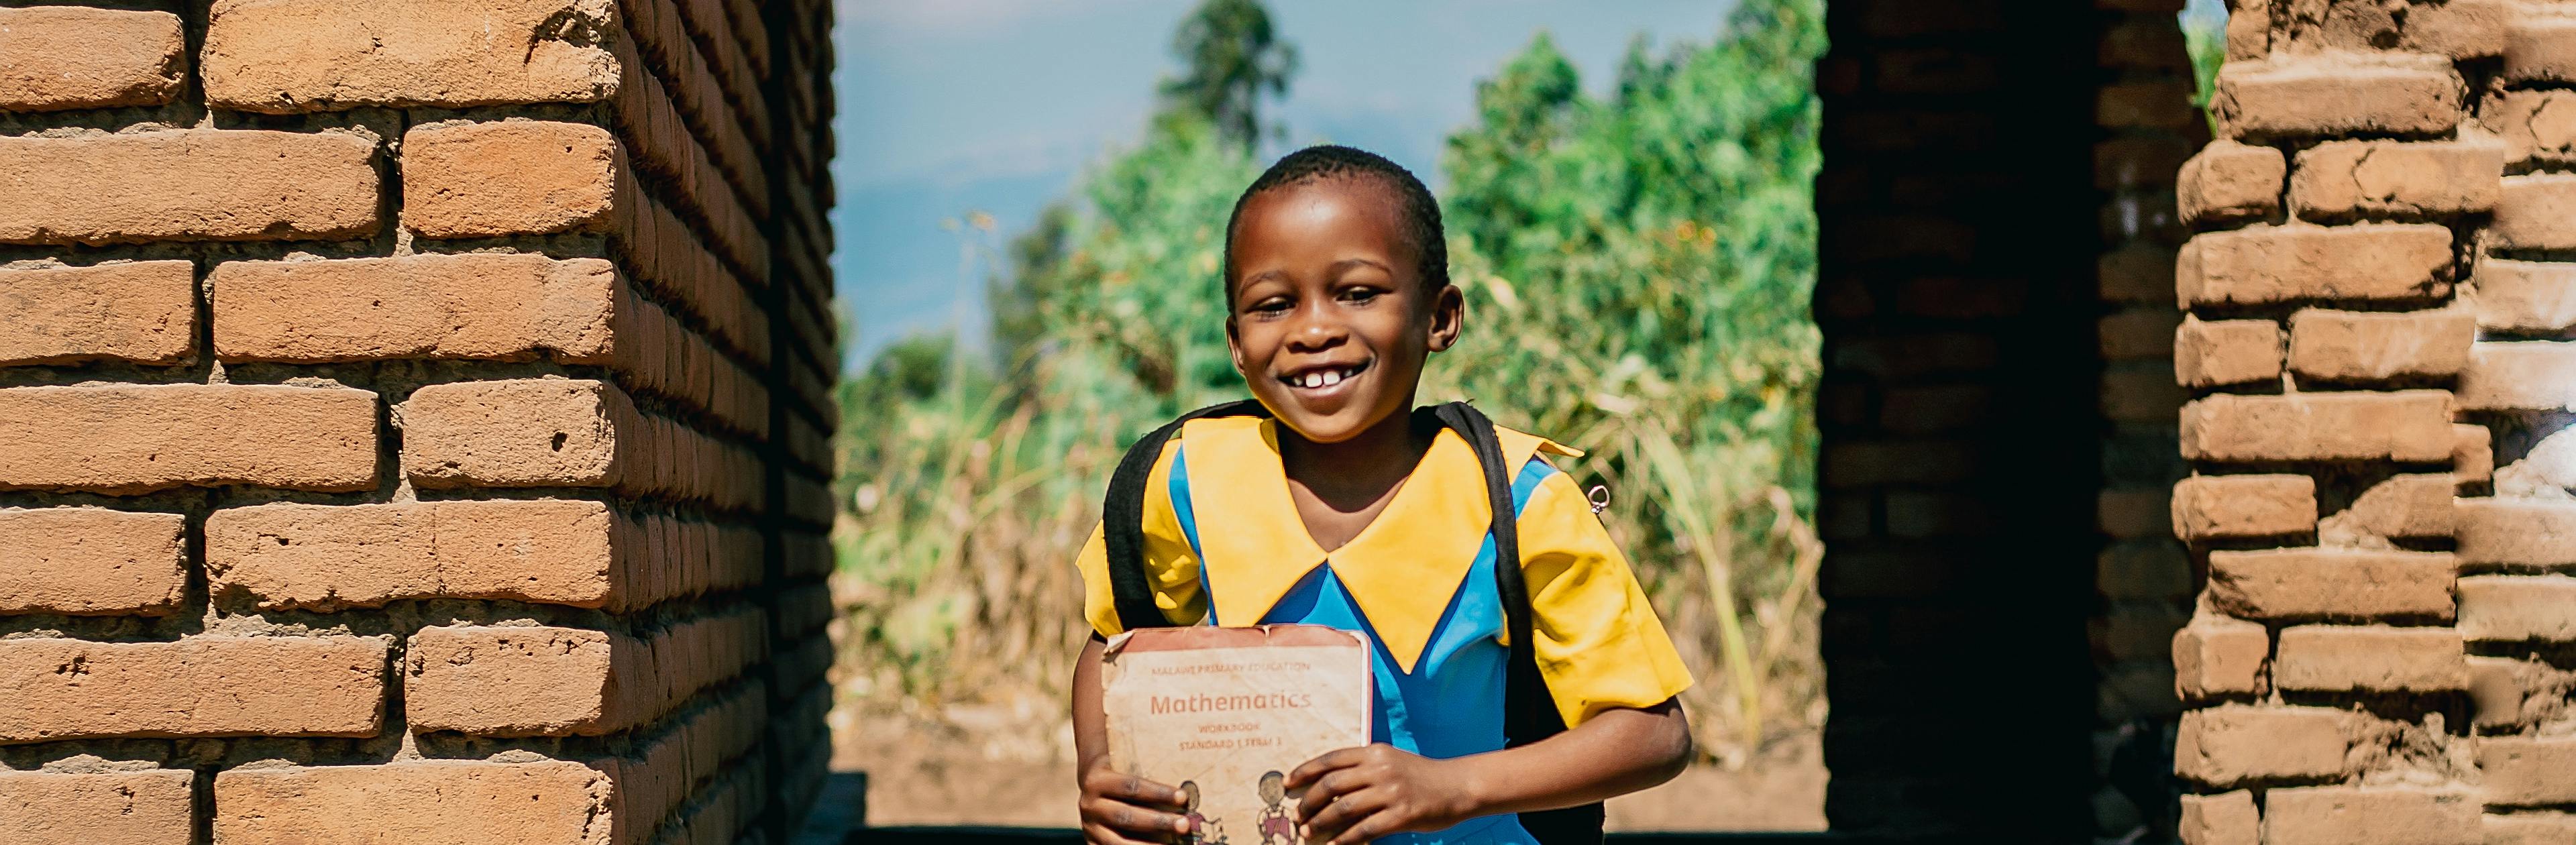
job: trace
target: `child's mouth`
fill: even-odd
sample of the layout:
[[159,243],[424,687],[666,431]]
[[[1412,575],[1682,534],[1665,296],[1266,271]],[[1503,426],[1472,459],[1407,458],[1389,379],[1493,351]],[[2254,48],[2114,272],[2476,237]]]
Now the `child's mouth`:
[[1290,373],[1278,377],[1279,381],[1293,389],[1308,395],[1320,395],[1337,392],[1345,384],[1351,381],[1368,368],[1369,363],[1364,361],[1356,364],[1318,367]]

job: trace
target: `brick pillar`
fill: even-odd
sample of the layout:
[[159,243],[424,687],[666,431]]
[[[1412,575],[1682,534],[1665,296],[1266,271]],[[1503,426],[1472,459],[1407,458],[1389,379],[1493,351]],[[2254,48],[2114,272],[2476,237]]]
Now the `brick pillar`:
[[2098,783],[2088,759],[2097,674],[2086,647],[2104,430],[2093,387],[2104,377],[2094,325],[2102,313],[2093,284],[2102,196],[2094,187],[2096,80],[2101,15],[2085,4],[1950,0],[1836,0],[1826,6],[1831,52],[1818,63],[1823,167],[1816,184],[1820,262],[1814,312],[1822,332],[1820,520],[1828,548],[1821,572],[1821,644],[1830,714],[1825,730],[1828,819],[1835,829],[1861,834],[1981,837],[1999,841],[2083,841],[2093,828],[2087,801]]
[[2576,14],[2550,5],[2467,0],[2428,4],[2250,2],[2234,7],[2215,106],[2221,137],[2181,169],[2178,211],[2197,233],[2178,260],[2177,379],[2198,396],[2181,412],[2181,451],[2196,471],[2174,488],[2174,527],[2206,569],[2194,621],[2173,640],[2178,692],[2186,699],[2174,766],[2185,786],[2180,829],[2186,843],[2446,843],[2571,841],[2576,822],[2530,809],[2576,803],[2576,746],[2551,721],[2570,701],[2566,643],[2576,639],[2575,509],[2558,452],[2576,387],[2566,286],[2576,283],[2576,264],[2559,263],[2576,244],[2576,179],[2537,172],[2566,165],[2576,135],[2543,115],[2576,77]]
[[0,9],[0,841],[37,845],[201,842],[632,843],[779,838],[814,792],[826,754],[828,452],[833,364],[827,229],[828,4],[574,0],[222,0]]
[[2180,704],[2173,691],[2172,636],[2188,619],[2192,586],[2189,560],[2170,528],[2168,500],[2172,484],[2187,471],[2176,451],[2176,414],[2186,398],[2173,373],[2173,341],[2181,316],[2173,307],[2171,283],[2176,252],[2186,234],[2174,215],[2174,176],[2179,163],[2209,140],[2207,122],[2193,105],[2194,75],[2177,16],[2181,0],[2097,0],[2103,15],[2096,56],[2100,69],[2094,118],[2101,134],[2093,147],[2095,187],[2101,191],[2097,337],[2104,368],[2099,386],[2103,471],[2097,518],[2104,542],[2093,563],[2099,603],[2090,634],[2099,667],[2093,751],[2100,782],[2090,801],[2097,838],[2172,842],[2177,799],[2169,761]]

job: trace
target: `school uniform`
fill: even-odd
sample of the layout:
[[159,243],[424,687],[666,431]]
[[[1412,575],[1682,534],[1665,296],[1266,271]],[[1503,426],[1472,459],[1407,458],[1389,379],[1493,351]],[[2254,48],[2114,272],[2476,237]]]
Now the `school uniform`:
[[[1374,521],[1343,547],[1327,553],[1307,533],[1291,499],[1273,420],[1249,416],[1193,419],[1166,445],[1148,477],[1143,516],[1143,557],[1156,604],[1173,624],[1318,624],[1361,633],[1374,645],[1373,740],[1428,757],[1452,758],[1504,748],[1505,616],[1496,584],[1486,482],[1472,448],[1454,432],[1442,429],[1416,469]],[[1692,681],[1631,570],[1575,483],[1541,455],[1580,456],[1579,452],[1536,436],[1496,427],[1516,511],[1519,550],[1532,607],[1536,663],[1568,728],[1610,708],[1655,706],[1687,688]],[[1474,818],[1442,831],[1379,838],[1390,845],[1455,845],[1533,842],[1513,814]],[[1123,631],[1109,582],[1104,537],[1096,528],[1077,561],[1086,585],[1085,616],[1104,637]]]

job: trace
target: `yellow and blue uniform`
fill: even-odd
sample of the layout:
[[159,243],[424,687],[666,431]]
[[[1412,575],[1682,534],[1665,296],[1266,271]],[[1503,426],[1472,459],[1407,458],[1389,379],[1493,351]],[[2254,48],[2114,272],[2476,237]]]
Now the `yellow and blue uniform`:
[[[1374,740],[1429,757],[1451,758],[1503,749],[1507,646],[1484,475],[1468,443],[1444,429],[1384,510],[1348,544],[1327,553],[1307,533],[1290,497],[1274,421],[1247,416],[1192,420],[1164,448],[1146,481],[1142,554],[1156,604],[1173,624],[1320,624],[1364,634],[1374,645]],[[1497,427],[1516,514],[1520,555],[1533,611],[1534,655],[1559,713],[1570,728],[1609,708],[1653,706],[1683,691],[1692,681],[1626,561],[1573,481],[1540,456],[1581,454],[1540,437]],[[1086,584],[1085,615],[1104,637],[1120,633],[1102,533],[1095,529],[1078,562]],[[1472,819],[1443,831],[1380,838],[1391,845],[1534,842],[1510,814]]]

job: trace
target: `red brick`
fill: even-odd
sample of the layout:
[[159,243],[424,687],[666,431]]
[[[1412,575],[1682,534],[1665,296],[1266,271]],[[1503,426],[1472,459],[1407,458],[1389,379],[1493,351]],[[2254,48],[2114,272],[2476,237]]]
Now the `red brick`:
[[185,46],[179,17],[168,12],[111,10],[71,6],[42,6],[31,8],[0,8],[0,112],[28,112],[105,107],[159,105],[171,101],[183,82]]
[[2450,553],[2317,548],[2284,548],[2252,551],[2214,551],[2209,554],[2209,596],[2220,611],[2239,617],[2260,620],[2322,619],[2358,620],[2382,617],[2452,618],[2454,610],[2451,590],[2456,566]]
[[2263,817],[2263,844],[2271,845],[2481,845],[2480,806],[2475,794],[2397,786],[2321,786],[2268,790]]
[[2184,317],[2181,313],[2165,307],[2125,309],[2103,318],[2098,322],[2099,345],[2105,358],[2115,360],[2167,360],[2173,356],[2176,333]]
[[2190,397],[2179,385],[2171,368],[2160,362],[2139,362],[2131,365],[2107,368],[2101,377],[2099,407],[2105,419],[2123,422],[2161,423],[2173,419],[2176,412]]
[[372,106],[470,106],[546,102],[598,102],[615,94],[619,69],[608,45],[625,37],[607,3],[572,0],[216,0],[201,53],[208,101],[220,107],[259,112],[284,113]]
[[2455,481],[2461,483],[2483,483],[2491,480],[2494,467],[2490,433],[2484,426],[2473,424],[2454,424],[2453,473]]
[[2460,407],[2467,410],[2562,410],[2576,404],[2576,343],[2542,342],[2479,342],[2472,346],[2469,366],[2461,373],[2457,394]]
[[2463,564],[2532,567],[2576,564],[2576,502],[2532,499],[2479,497],[2456,501],[2458,552]]
[[614,483],[622,429],[631,436],[636,410],[623,392],[598,381],[557,379],[436,384],[416,390],[401,407],[404,471],[417,483],[427,487],[608,486]]
[[2524,662],[2512,659],[2472,656],[2467,659],[2469,675],[2469,696],[2472,709],[2471,723],[2476,727],[2504,727],[2523,724],[2524,688],[2520,679],[2524,669]]
[[[2399,47],[2403,49],[2437,54],[2457,59],[2496,56],[2506,48],[2508,26],[2516,16],[2516,6],[2503,0],[2452,0],[2444,4],[2408,7]],[[2350,8],[2387,8],[2353,4],[2336,6],[2338,10]]]
[[0,324],[0,365],[70,363],[95,360],[119,360],[151,364],[184,364],[195,359],[196,293],[193,265],[187,261],[145,261],[86,266],[0,271],[0,312],[11,316]]
[[2270,15],[2268,5],[2248,4],[2231,10],[2225,17],[2224,31],[2225,45],[2224,61],[2231,62],[2262,59],[2271,51],[2270,36]]
[[470,845],[499,842],[598,845],[638,840],[612,836],[615,829],[635,824],[622,818],[622,790],[607,774],[584,764],[554,760],[520,763],[444,760],[423,760],[374,765],[228,769],[215,775],[213,835],[225,845],[299,845],[366,841],[420,845]]
[[2171,522],[2178,536],[2187,541],[2226,537],[2255,537],[2308,534],[2317,530],[2317,508],[2314,479],[2305,475],[2204,475],[2184,479],[2175,486],[2171,506]]
[[2516,737],[2492,736],[2478,739],[2477,763],[2485,778],[2481,795],[2488,806],[2531,806],[2576,804],[2576,737]]
[[241,484],[328,491],[367,490],[375,485],[377,411],[374,393],[364,390],[256,385],[120,385],[103,387],[27,387],[0,389],[0,489],[75,489],[114,493],[133,493],[191,484],[206,486]]
[[2184,712],[2175,743],[2175,773],[2192,782],[2218,788],[2286,781],[2308,781],[2339,776],[2344,772],[2346,714],[2332,709],[2300,707],[2257,707],[2229,704]]
[[2500,249],[2541,250],[2576,249],[2576,174],[2537,173],[2502,178],[2502,194],[2487,232],[2487,246]]
[[2176,381],[2183,386],[2197,388],[2277,380],[2282,371],[2284,341],[2278,324],[2270,320],[2229,320],[2205,321],[2190,316],[2177,327],[2173,346]]
[[2171,637],[2171,657],[2175,670],[2175,693],[2186,702],[2228,695],[2253,695],[2267,692],[2264,669],[2271,650],[2271,638],[2263,625],[2203,611]]
[[2339,141],[2320,144],[2299,152],[2290,190],[2291,202],[2302,219],[2329,219],[2368,215],[2452,215],[2492,210],[2499,200],[2501,171],[2507,151],[2500,143],[2484,140],[2413,143],[2378,141]]
[[2098,286],[2101,297],[2108,302],[2165,305],[2174,302],[2175,266],[2176,257],[2173,249],[2146,243],[2134,243],[2102,255],[2097,261]]
[[2196,235],[2179,251],[2176,268],[2177,288],[2181,305],[2261,304],[2307,300],[2415,300],[2445,295],[2449,288],[2447,278],[2452,262],[2452,232],[2444,227],[2425,224],[2363,224],[2348,226],[2261,226]]
[[2519,90],[2488,96],[2482,107],[2481,121],[2503,140],[2509,161],[2561,163],[2576,161],[2576,92],[2557,90]]
[[[451,730],[490,736],[606,735],[650,722],[708,687],[739,675],[758,663],[770,634],[762,614],[752,611],[697,618],[665,627],[643,639],[615,633],[566,628],[462,626],[424,629],[412,639],[406,666],[405,693],[409,723],[416,732]],[[822,660],[827,667],[831,657],[827,646]]]
[[2202,120],[2200,110],[2193,106],[2195,91],[2188,80],[2176,81],[2124,82],[2107,83],[2096,89],[2096,123],[2104,127],[2179,129],[2192,126]]
[[2455,479],[2449,474],[2398,474],[2372,486],[2355,499],[2347,509],[2324,520],[2319,532],[2332,544],[2341,545],[2351,538],[2450,537],[2455,526],[2454,505]]
[[2463,689],[2467,683],[2464,645],[2459,631],[2450,628],[2367,626],[2301,625],[2282,629],[2272,669],[2272,681],[2278,689],[2331,691],[2424,692]]
[[2476,332],[2475,318],[2465,310],[2453,309],[2407,312],[2356,312],[2309,308],[2291,317],[2288,359],[2290,369],[2305,377],[2336,382],[2374,381],[2411,376],[2448,376],[2465,368]]
[[2562,845],[2569,842],[2576,842],[2576,816],[2564,813],[2517,813],[2510,815],[2488,815],[2483,817],[2483,845]]
[[[2116,607],[2097,618],[2099,646],[2112,662],[2144,662],[2170,659],[2175,638],[2190,620],[2188,615],[2168,604],[2160,603],[2143,603]],[[2171,688],[2173,679],[2167,678],[2161,686]]]
[[2113,598],[2171,599],[2188,595],[2191,589],[2191,567],[2181,548],[2171,541],[2143,540],[2112,543],[2097,556],[2096,587],[2103,595]]
[[2511,21],[2506,37],[2502,78],[2514,82],[2576,82],[2576,16],[2546,4],[2526,4]]
[[583,124],[512,120],[495,122],[433,124],[410,129],[403,139],[404,225],[428,238],[478,237],[602,230],[613,221],[625,168],[616,138],[605,128]]
[[377,638],[203,635],[167,642],[111,643],[42,638],[0,640],[0,688],[14,691],[0,700],[0,743],[107,737],[278,736],[373,736],[381,729],[388,645]]
[[97,245],[165,240],[260,240],[343,239],[372,233],[378,222],[377,174],[372,162],[376,144],[361,135],[344,132],[298,133],[260,130],[190,129],[56,137],[0,137],[0,195],[12,198],[0,206],[0,243]]
[[2393,392],[2308,393],[2279,395],[2215,395],[2196,400],[2182,410],[2180,426],[2181,452],[2186,459],[2212,462],[2374,460],[2429,463],[2448,459],[2454,445],[2448,392],[2410,389]]
[[603,361],[611,350],[610,324],[617,282],[613,266],[599,259],[554,260],[537,254],[432,255],[292,262],[238,261],[221,264],[212,271],[214,339],[218,356],[228,361],[319,362],[413,357],[527,360],[546,354],[571,363]]
[[205,548],[210,586],[218,595],[238,593],[255,599],[260,608],[330,611],[412,599],[469,598],[599,607],[609,604],[622,580],[611,544],[617,521],[600,502],[565,500],[498,500],[418,502],[339,506],[282,503],[216,510],[205,521]]
[[404,687],[407,723],[414,732],[456,730],[491,736],[533,736],[594,735],[618,728],[616,679],[612,672],[612,640],[627,639],[607,632],[568,628],[455,626],[424,628],[410,638],[406,652]]
[[2468,640],[2516,642],[2537,641],[2562,642],[2576,641],[2576,577],[2558,574],[2532,576],[2478,575],[2461,577],[2457,585],[2459,608],[2459,631]]
[[2181,818],[2178,834],[2184,845],[2259,845],[2259,815],[2249,791],[2241,790],[2214,795],[2181,795]]
[[2576,325],[2576,263],[2533,262],[2483,257],[2478,260],[2474,276],[2477,287],[2476,296],[2470,300],[2481,328],[2512,332],[2556,332]]
[[2180,217],[2185,224],[2264,217],[2278,214],[2287,166],[2281,152],[2269,147],[2247,145],[2223,139],[2211,143],[2182,166],[2176,191]]
[[186,519],[182,514],[115,511],[101,508],[0,509],[0,614],[49,613],[72,615],[132,614],[152,616],[167,615],[178,610],[187,581],[187,560],[183,543]]
[[0,771],[0,840],[17,845],[168,845],[193,841],[192,771],[162,769],[105,773],[77,773],[46,771]]
[[2227,62],[2219,72],[2211,106],[2221,135],[2231,138],[2340,135],[2360,133],[2429,134],[2450,131],[2460,120],[2463,83],[2447,61],[2437,56],[2397,54],[2324,54]]

